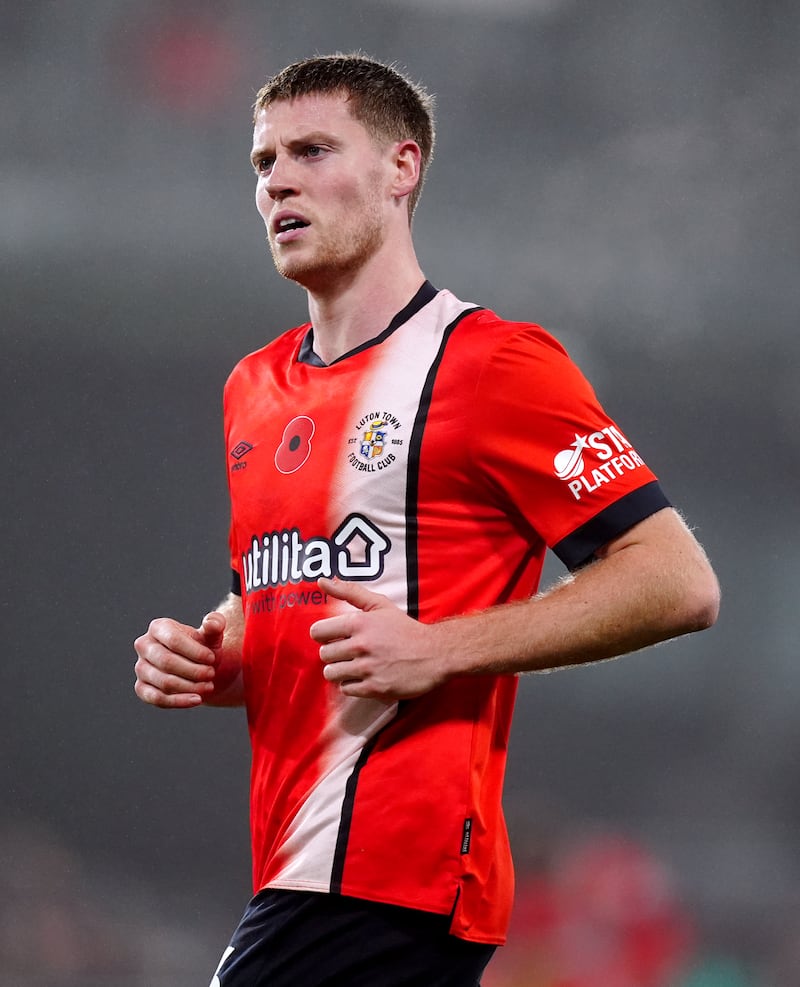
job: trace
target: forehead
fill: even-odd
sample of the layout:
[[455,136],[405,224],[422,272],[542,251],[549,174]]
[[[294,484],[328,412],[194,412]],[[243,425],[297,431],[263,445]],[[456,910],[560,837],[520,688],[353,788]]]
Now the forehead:
[[254,147],[299,140],[310,134],[329,134],[333,137],[354,139],[361,135],[366,135],[366,128],[352,115],[347,97],[337,94],[310,94],[287,100],[279,100],[258,112],[254,124]]

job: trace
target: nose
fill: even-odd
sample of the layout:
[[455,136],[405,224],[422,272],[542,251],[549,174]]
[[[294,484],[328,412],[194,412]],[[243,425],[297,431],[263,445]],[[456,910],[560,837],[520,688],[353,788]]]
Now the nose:
[[286,156],[277,156],[273,162],[265,183],[267,193],[274,201],[280,201],[292,195],[297,194],[298,190],[290,162]]

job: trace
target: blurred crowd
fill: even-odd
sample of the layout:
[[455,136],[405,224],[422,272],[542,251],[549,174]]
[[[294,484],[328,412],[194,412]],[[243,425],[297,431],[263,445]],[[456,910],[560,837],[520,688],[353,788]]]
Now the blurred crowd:
[[206,901],[203,908],[192,894],[150,887],[129,873],[91,861],[66,846],[50,828],[19,822],[0,828],[0,987],[187,987],[208,982],[228,931]]
[[683,904],[666,865],[634,840],[618,832],[581,836],[558,848],[540,868],[520,874],[509,942],[498,954],[485,979],[485,987],[755,987],[756,982],[734,958],[706,956],[701,935],[689,910]]
[[[767,968],[749,968],[735,953],[708,947],[701,924],[684,902],[667,865],[633,838],[618,831],[576,835],[526,863],[520,871],[509,943],[498,951],[485,976],[484,987],[794,987],[800,983],[800,924]],[[130,874],[102,870],[97,861],[88,862],[62,844],[54,832],[36,826],[16,824],[0,831],[0,987],[196,987],[210,976],[235,916],[221,914],[208,887],[184,888],[181,893],[144,884]]]

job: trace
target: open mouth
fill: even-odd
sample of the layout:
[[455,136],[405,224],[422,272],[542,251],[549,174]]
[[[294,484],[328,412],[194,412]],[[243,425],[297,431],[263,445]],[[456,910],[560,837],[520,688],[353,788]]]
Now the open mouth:
[[274,225],[275,233],[278,235],[302,229],[308,227],[309,223],[297,217],[286,217],[277,221]]

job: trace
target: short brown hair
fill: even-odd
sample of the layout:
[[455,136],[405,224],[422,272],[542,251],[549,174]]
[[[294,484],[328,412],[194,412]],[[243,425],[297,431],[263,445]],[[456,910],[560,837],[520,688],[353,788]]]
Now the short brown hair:
[[337,53],[332,55],[316,56],[289,65],[269,80],[258,92],[254,106],[254,116],[274,102],[315,94],[343,94],[350,102],[353,115],[376,140],[397,141],[411,139],[417,143],[421,151],[420,179],[409,199],[409,211],[412,216],[419,198],[427,169],[433,155],[435,140],[433,97],[421,86],[412,82],[393,66],[386,65],[359,53],[347,54]]

